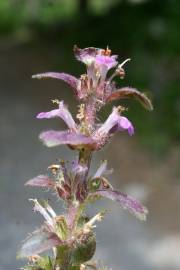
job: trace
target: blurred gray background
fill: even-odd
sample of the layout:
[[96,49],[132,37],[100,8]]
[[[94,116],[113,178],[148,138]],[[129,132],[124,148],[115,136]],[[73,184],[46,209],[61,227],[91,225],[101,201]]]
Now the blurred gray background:
[[[37,214],[32,212],[32,208],[27,198],[49,198],[51,203],[59,213],[64,211],[61,203],[49,193],[30,188],[24,187],[25,182],[36,175],[45,173],[48,165],[56,162],[56,158],[73,159],[77,154],[65,147],[60,147],[49,149],[42,145],[38,138],[40,131],[50,128],[56,129],[65,127],[60,120],[40,121],[35,118],[38,112],[49,110],[53,107],[50,99],[57,98],[66,102],[74,115],[76,111],[76,102],[71,89],[62,82],[53,80],[39,81],[30,79],[32,74],[48,71],[64,71],[76,75],[84,72],[84,66],[74,60],[72,49],[73,45],[77,44],[81,47],[93,46],[98,47],[105,47],[109,45],[122,61],[129,56],[133,61],[126,67],[127,75],[125,81],[119,81],[120,85],[130,85],[147,92],[152,96],[156,108],[153,113],[145,112],[135,101],[128,101],[124,102],[129,108],[128,116],[136,127],[136,133],[132,138],[122,132],[115,136],[112,142],[101,151],[95,154],[91,170],[93,174],[100,159],[108,159],[109,167],[114,169],[114,173],[110,177],[113,186],[139,199],[148,207],[149,211],[147,222],[141,222],[122,209],[117,204],[106,200],[95,205],[89,212],[94,214],[103,208],[112,209],[103,222],[97,225],[97,252],[95,258],[103,261],[105,265],[114,270],[180,270],[180,171],[179,167],[180,161],[180,123],[179,119],[180,111],[179,76],[179,12],[180,8],[179,1],[90,1],[57,1],[20,1],[0,0],[0,128],[0,204],[1,208],[0,221],[0,270],[6,270],[17,269],[23,266],[24,261],[16,261],[16,253],[26,235],[41,224],[42,218]],[[105,108],[99,115],[100,119],[105,120],[111,108]]]

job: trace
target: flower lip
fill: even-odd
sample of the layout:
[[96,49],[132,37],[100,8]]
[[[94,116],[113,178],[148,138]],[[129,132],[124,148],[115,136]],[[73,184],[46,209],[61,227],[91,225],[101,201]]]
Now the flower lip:
[[97,55],[95,58],[95,62],[96,66],[105,66],[108,70],[114,67],[119,63],[116,61],[117,57],[116,55],[111,56],[103,55]]
[[39,119],[48,119],[58,117],[62,118],[66,124],[69,128],[70,129],[77,131],[76,123],[75,122],[71,114],[66,106],[62,100],[60,103],[59,101],[59,108],[48,112],[43,112],[39,113],[36,117]]
[[96,142],[90,137],[88,136],[86,136],[80,133],[70,132],[69,130],[61,131],[49,130],[41,133],[39,137],[41,137],[40,138],[46,146],[51,147],[57,146],[60,145],[68,145],[72,146],[77,147],[84,145],[87,147],[92,148],[93,148]]
[[120,115],[119,111],[119,107],[114,107],[112,112],[107,119],[103,125],[98,129],[98,133],[106,135],[110,135],[118,131],[122,131],[127,130],[130,136],[134,134],[134,128],[131,122],[125,117]]
[[134,133],[134,128],[132,124],[126,117],[122,116],[120,116],[118,120],[116,125],[108,132],[113,133],[117,131],[122,131],[127,130],[130,136],[132,136]]

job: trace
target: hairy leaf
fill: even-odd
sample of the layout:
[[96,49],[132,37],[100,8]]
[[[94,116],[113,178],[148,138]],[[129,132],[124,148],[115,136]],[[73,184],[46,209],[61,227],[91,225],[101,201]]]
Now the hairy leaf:
[[32,78],[41,79],[45,79],[49,78],[62,80],[68,84],[75,90],[75,94],[77,94],[77,88],[78,80],[75,76],[68,74],[64,73],[52,72],[48,72],[44,73],[38,74],[32,76]]
[[148,212],[148,210],[135,199],[121,192],[112,190],[99,190],[91,194],[94,195],[98,195],[118,202],[122,208],[126,209],[133,214],[138,218],[141,220],[146,220],[146,216]]
[[55,246],[62,244],[62,241],[58,238],[56,234],[51,232],[38,230],[40,231],[38,231],[34,232],[31,236],[26,239],[17,255],[18,258],[27,257],[37,254],[41,253],[54,247]]
[[111,94],[106,98],[106,102],[111,102],[118,99],[130,98],[134,98],[140,102],[147,110],[153,110],[153,106],[150,99],[144,94],[138,91],[137,89],[129,87],[125,87],[116,91]]
[[52,180],[46,175],[40,175],[36,177],[31,179],[25,183],[26,186],[30,186],[45,187],[50,188],[55,186],[55,182]]

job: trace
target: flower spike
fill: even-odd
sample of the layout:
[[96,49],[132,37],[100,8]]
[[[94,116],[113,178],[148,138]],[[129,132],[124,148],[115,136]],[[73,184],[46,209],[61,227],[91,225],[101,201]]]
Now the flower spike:
[[[40,140],[48,147],[53,147],[62,145],[66,145],[72,150],[78,151],[78,157],[72,157],[71,162],[65,161],[60,156],[56,162],[49,166],[45,175],[39,175],[26,182],[26,186],[45,188],[52,191],[63,202],[65,214],[59,216],[49,204],[48,201],[43,200],[31,199],[34,204],[33,210],[40,213],[44,219],[43,224],[25,240],[18,254],[19,257],[27,257],[29,261],[24,270],[57,270],[61,269],[76,270],[85,270],[93,265],[89,260],[94,256],[96,245],[96,236],[94,231],[96,221],[101,221],[107,211],[102,211],[93,216],[87,216],[85,211],[88,203],[92,203],[101,198],[106,198],[116,202],[123,208],[127,210],[141,220],[145,220],[148,212],[146,208],[137,200],[128,195],[115,190],[106,176],[113,171],[107,169],[107,160],[102,162],[96,172],[91,175],[90,170],[93,151],[100,151],[110,140],[117,131],[126,131],[130,136],[134,134],[134,127],[130,120],[122,114],[128,109],[121,106],[113,107],[112,111],[103,123],[99,123],[97,114],[103,106],[117,99],[132,98],[137,99],[146,109],[151,110],[153,109],[152,103],[148,97],[134,88],[128,87],[119,88],[113,80],[116,75],[123,79],[125,75],[125,71],[122,67],[130,60],[129,58],[119,64],[117,55],[113,55],[108,47],[105,49],[90,47],[83,49],[74,46],[74,53],[77,60],[85,64],[86,70],[79,78],[65,73],[52,72],[48,72],[31,76],[34,78],[41,79],[51,78],[65,81],[74,91],[75,95],[79,102],[75,121],[64,102],[57,99],[52,100],[57,107],[52,110],[39,113],[36,117],[39,119],[61,118],[67,126],[67,130],[49,130],[42,132],[39,136]],[[52,256],[39,256],[38,254],[52,249]],[[99,266],[99,270],[104,268]]]

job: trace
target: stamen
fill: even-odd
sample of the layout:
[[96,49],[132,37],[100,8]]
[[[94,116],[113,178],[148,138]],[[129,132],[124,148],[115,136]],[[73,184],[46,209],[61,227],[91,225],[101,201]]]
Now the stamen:
[[112,55],[111,54],[111,51],[108,46],[108,44],[106,49],[103,49],[100,51],[101,55],[108,56]]
[[123,65],[132,60],[129,58],[127,59],[120,64],[119,64],[117,69],[121,69]]
[[58,170],[60,169],[60,165],[54,164],[50,165],[47,169],[49,170],[50,169],[53,175],[56,175]]
[[120,106],[116,107],[117,110],[120,114],[125,111],[129,111],[127,110],[129,109],[123,106],[119,105]]
[[59,104],[61,102],[57,99],[53,99],[51,100],[53,104]]
[[85,118],[85,114],[84,109],[85,111],[85,105],[83,104],[78,105],[79,109],[78,110],[78,115],[77,113],[76,118],[80,121],[81,121]]

